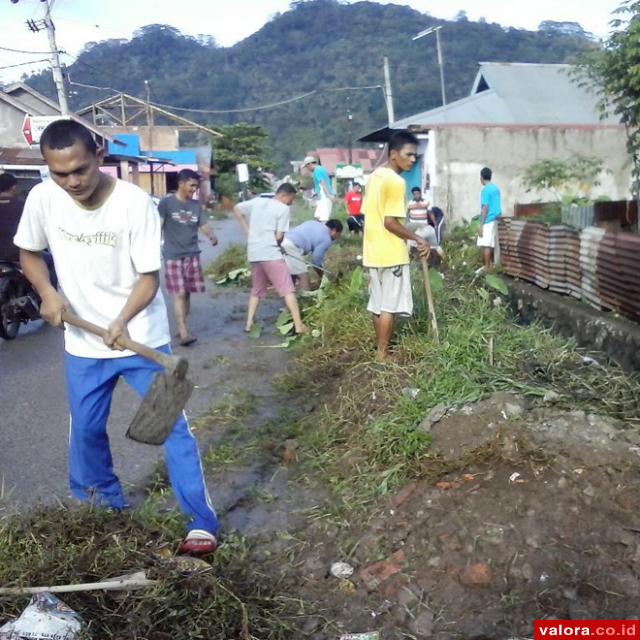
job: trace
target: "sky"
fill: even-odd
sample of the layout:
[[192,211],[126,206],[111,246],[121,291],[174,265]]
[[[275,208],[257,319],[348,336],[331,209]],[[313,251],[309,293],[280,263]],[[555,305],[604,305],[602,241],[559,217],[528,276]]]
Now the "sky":
[[[52,16],[55,24],[58,48],[76,56],[86,43],[113,38],[130,38],[135,29],[151,23],[169,24],[190,35],[213,35],[220,46],[230,46],[257,31],[278,12],[286,12],[291,0],[189,0],[184,4],[158,0],[53,0]],[[521,0],[394,0],[395,4],[405,5],[438,18],[451,19],[464,10],[470,20],[484,19],[504,25],[535,30],[542,20],[579,22],[584,29],[600,37],[607,37],[612,12],[622,0],[536,0],[532,2]],[[39,0],[18,0],[16,5],[8,0],[0,0],[0,47],[37,53],[18,53],[0,49],[0,82],[18,81],[23,74],[46,67],[48,44],[46,32],[31,33],[24,22],[29,19],[40,20],[44,14],[44,4]],[[63,54],[61,62],[70,64],[74,58]],[[377,0],[382,4],[390,4],[382,0]]]

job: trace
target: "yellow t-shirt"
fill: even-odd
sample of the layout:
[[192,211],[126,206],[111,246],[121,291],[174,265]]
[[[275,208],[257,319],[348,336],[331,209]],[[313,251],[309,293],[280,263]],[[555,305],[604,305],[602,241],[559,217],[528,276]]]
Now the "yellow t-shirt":
[[367,181],[366,192],[362,209],[365,216],[363,248],[363,266],[368,267],[379,268],[390,267],[409,263],[409,258],[407,242],[387,230],[384,226],[384,220],[386,216],[405,219],[406,215],[406,191],[405,182],[399,175],[389,168],[377,168]]

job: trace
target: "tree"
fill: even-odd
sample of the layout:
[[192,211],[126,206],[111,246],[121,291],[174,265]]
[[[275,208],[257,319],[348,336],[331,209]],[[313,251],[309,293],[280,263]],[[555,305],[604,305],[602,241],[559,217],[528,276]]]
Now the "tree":
[[210,125],[211,128],[221,133],[222,137],[213,140],[214,152],[214,162],[218,175],[222,177],[222,183],[226,185],[235,180],[236,170],[236,165],[243,163],[248,164],[250,177],[248,185],[249,189],[258,191],[265,190],[269,185],[269,180],[266,174],[273,169],[273,164],[267,157],[266,147],[267,133],[262,127],[245,123],[240,123],[231,125]]
[[600,184],[599,176],[603,170],[603,160],[599,158],[575,155],[565,160],[556,159],[539,161],[530,165],[526,170],[522,179],[527,191],[549,191],[553,196],[554,200],[566,203],[577,202],[590,199],[592,189]]
[[602,49],[593,48],[584,54],[579,70],[584,84],[589,84],[600,92],[599,108],[603,117],[610,113],[618,114],[627,129],[627,148],[633,160],[634,190],[637,196],[640,174],[640,0],[625,0],[614,13],[617,17],[610,23],[613,30]]

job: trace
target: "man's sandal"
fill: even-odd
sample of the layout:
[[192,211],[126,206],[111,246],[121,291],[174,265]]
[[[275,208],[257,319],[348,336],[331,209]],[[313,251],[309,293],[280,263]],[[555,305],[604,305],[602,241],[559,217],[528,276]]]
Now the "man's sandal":
[[215,536],[208,532],[203,530],[191,530],[178,548],[178,555],[204,556],[213,554],[217,548],[217,541]]

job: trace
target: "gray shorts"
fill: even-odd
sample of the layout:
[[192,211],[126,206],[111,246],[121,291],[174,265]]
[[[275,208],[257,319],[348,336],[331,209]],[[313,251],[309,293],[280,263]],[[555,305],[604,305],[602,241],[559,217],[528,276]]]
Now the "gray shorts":
[[385,312],[402,315],[412,315],[413,305],[409,264],[383,268],[369,268],[369,299],[367,310],[376,315]]
[[308,269],[308,266],[304,260],[304,255],[301,249],[300,249],[285,237],[282,243],[282,247],[285,252],[285,260],[290,273],[296,276],[306,273]]

